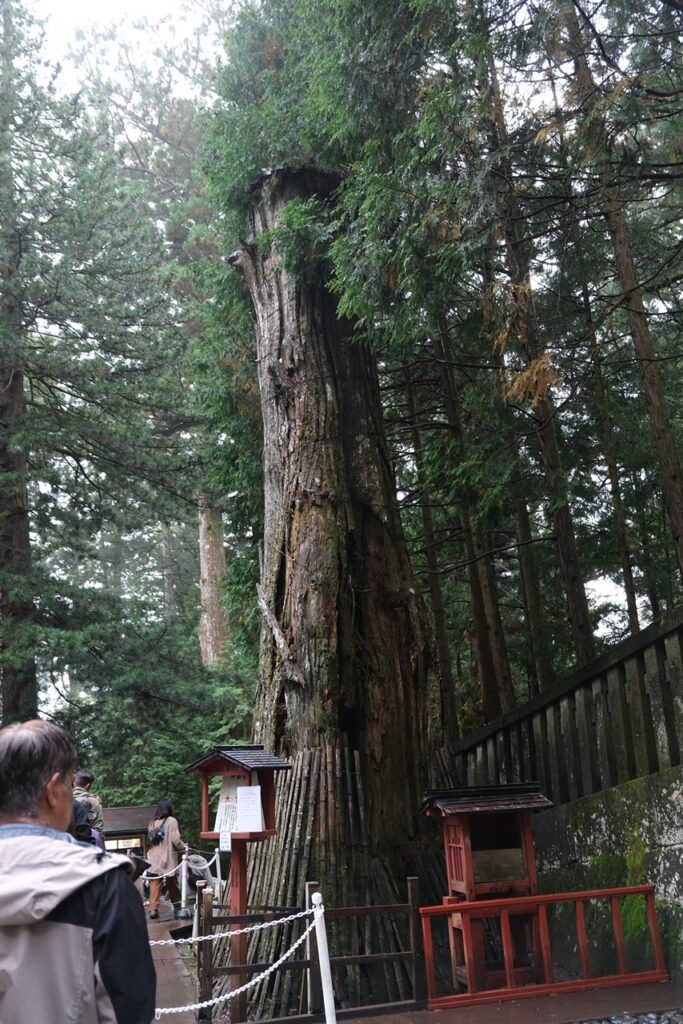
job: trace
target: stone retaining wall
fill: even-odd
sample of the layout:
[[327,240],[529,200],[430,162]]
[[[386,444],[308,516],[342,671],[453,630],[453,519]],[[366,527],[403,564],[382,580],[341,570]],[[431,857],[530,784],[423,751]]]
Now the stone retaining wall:
[[[457,744],[452,751],[457,785],[536,781],[555,806],[535,817],[535,833],[541,885],[544,892],[571,891],[654,882],[668,965],[673,975],[683,978],[683,945],[680,940],[683,904],[683,609],[677,609],[543,694]],[[628,937],[637,946],[638,934]],[[637,931],[637,919],[629,925]]]

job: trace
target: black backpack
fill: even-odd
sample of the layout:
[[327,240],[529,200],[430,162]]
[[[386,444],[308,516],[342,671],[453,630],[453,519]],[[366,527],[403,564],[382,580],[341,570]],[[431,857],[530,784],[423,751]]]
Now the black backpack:
[[158,845],[163,841],[165,837],[164,822],[162,821],[160,825],[156,826],[151,822],[148,830],[148,834],[150,845]]
[[85,821],[90,827],[94,827],[94,824],[97,819],[97,810],[94,801],[89,796],[78,796],[74,798],[74,803],[79,805],[85,813]]

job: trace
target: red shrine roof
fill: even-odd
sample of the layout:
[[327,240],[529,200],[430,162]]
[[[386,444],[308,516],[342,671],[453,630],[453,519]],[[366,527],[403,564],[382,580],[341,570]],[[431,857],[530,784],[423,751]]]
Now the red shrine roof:
[[230,766],[250,771],[265,769],[277,771],[291,769],[291,763],[280,758],[265,750],[262,745],[242,745],[240,746],[218,746],[185,768],[186,772]]
[[553,806],[552,802],[540,792],[539,782],[475,786],[452,789],[438,789],[425,791],[421,811],[428,814],[438,811],[442,815],[485,813],[514,810],[539,810]]

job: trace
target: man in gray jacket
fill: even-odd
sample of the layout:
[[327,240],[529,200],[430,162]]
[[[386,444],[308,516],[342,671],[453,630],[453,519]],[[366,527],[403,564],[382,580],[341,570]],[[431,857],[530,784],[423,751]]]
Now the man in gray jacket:
[[35,720],[0,729],[0,1021],[4,1024],[149,1024],[154,1016],[156,981],[142,904],[128,876],[129,859],[78,843],[67,832],[72,816],[72,785],[77,752],[69,734],[51,723]]

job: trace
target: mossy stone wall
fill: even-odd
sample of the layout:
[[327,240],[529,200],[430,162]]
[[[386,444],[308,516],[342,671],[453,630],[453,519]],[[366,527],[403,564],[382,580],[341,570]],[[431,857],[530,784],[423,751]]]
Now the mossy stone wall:
[[[655,884],[658,918],[669,970],[673,977],[683,978],[683,768],[678,767],[643,777],[537,814],[533,820],[541,892],[579,891],[649,883]],[[624,901],[622,915],[629,960],[633,967],[645,967],[650,953],[649,931],[642,897]],[[610,973],[614,959],[609,922],[595,919],[593,929],[592,965],[596,973]],[[554,948],[554,958],[570,962],[574,953],[572,929],[568,928],[561,948]]]

